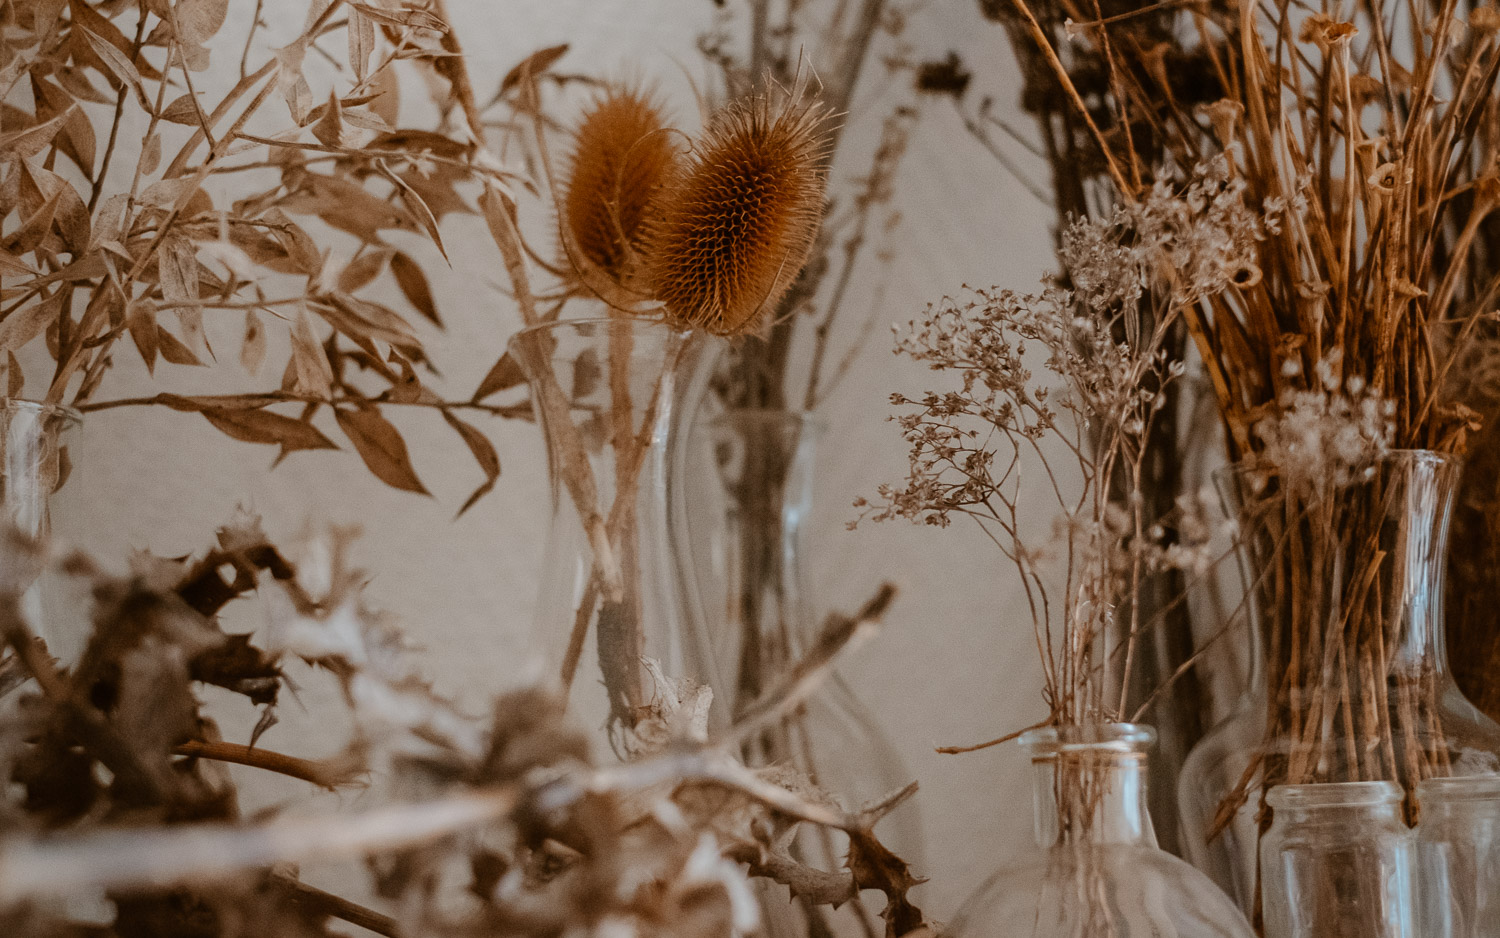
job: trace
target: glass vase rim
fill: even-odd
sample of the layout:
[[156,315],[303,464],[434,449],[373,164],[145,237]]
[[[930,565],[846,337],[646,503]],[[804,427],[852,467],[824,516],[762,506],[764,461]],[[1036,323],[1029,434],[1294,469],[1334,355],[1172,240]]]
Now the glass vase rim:
[[1266,801],[1273,809],[1302,810],[1383,806],[1394,806],[1400,803],[1404,795],[1403,789],[1393,781],[1353,781],[1349,782],[1323,782],[1275,785],[1266,793]]
[[713,428],[729,426],[742,421],[763,422],[769,424],[783,423],[790,426],[807,427],[817,434],[821,434],[827,430],[829,425],[827,420],[815,411],[811,410],[768,407],[729,407],[708,418],[707,424]]
[[68,428],[81,425],[83,418],[82,411],[73,406],[56,402],[36,401],[28,398],[0,398],[0,408],[8,412],[23,412],[32,413],[42,417],[54,417],[60,419]]
[[647,318],[633,316],[604,316],[569,318],[561,318],[526,326],[513,333],[506,343],[507,350],[513,349],[523,340],[532,336],[549,333],[554,334],[566,331],[582,332],[584,327],[626,327],[634,331],[658,330],[677,336],[692,334],[697,331],[690,327],[676,325],[664,319]]
[[1450,777],[1433,777],[1421,780],[1417,786],[1418,800],[1424,804],[1433,799],[1450,804],[1462,804],[1500,800],[1500,776],[1454,776]]
[[1034,760],[1043,760],[1064,754],[1079,753],[1143,754],[1156,744],[1157,734],[1151,725],[1123,722],[1102,722],[1086,724],[1068,724],[1037,727],[1026,731],[1017,737],[1017,742],[1030,753]]
[[[1430,464],[1440,467],[1460,468],[1464,459],[1458,455],[1425,448],[1389,448],[1366,464],[1370,466],[1394,464]],[[1252,457],[1248,457],[1213,470],[1212,477],[1217,482],[1242,478],[1250,474],[1274,471],[1273,467]]]

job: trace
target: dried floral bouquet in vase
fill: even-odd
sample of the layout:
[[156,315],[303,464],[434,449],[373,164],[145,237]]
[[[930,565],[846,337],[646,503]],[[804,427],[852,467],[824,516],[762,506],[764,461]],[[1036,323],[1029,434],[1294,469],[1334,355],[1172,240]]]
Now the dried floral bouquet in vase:
[[[314,545],[305,567],[240,522],[198,563],[141,562],[127,578],[111,578],[80,557],[60,566],[91,584],[99,611],[85,645],[79,662],[55,662],[35,635],[19,574],[49,566],[44,550],[25,537],[6,544],[0,689],[7,793],[0,835],[0,917],[6,934],[40,935],[80,926],[101,934],[335,934],[337,919],[383,934],[538,935],[628,927],[688,937],[748,932],[757,925],[745,872],[785,884],[806,909],[849,905],[866,889],[884,890],[883,929],[894,937],[923,925],[906,893],[918,880],[871,828],[915,789],[846,811],[796,777],[744,767],[745,743],[803,708],[848,639],[864,635],[892,598],[884,589],[856,617],[835,616],[780,680],[709,728],[711,695],[686,654],[653,659],[647,630],[678,627],[670,608],[695,617],[672,638],[690,642],[703,627],[674,554],[683,505],[673,480],[683,402],[696,405],[710,342],[760,325],[803,267],[822,211],[827,111],[800,88],[735,97],[688,142],[640,90],[604,85],[580,123],[570,163],[554,167],[548,136],[552,90],[577,83],[551,71],[567,47],[544,48],[515,66],[483,106],[443,3],[315,1],[291,42],[265,49],[267,10],[215,0],[136,4],[8,3],[0,14],[0,86],[4,92],[0,330],[10,397],[26,392],[88,412],[149,405],[200,414],[227,437],[293,452],[351,445],[374,475],[400,490],[426,492],[388,410],[408,406],[442,415],[484,476],[464,510],[495,486],[501,463],[474,416],[537,417],[547,433],[557,507],[554,527],[571,540],[570,591],[558,677],[604,690],[599,719],[630,764],[595,767],[552,682],[499,699],[493,721],[474,721],[431,692],[384,623],[364,610],[340,543]],[[525,329],[470,395],[440,394],[420,334],[441,324],[428,273],[445,259],[444,218],[474,212],[487,224]],[[241,821],[224,761],[337,789],[369,771],[429,798],[352,815]],[[285,670],[307,663],[335,679],[357,727],[346,751],[325,759],[288,755],[262,743]],[[129,354],[153,371],[162,364],[234,370],[227,393],[103,398],[109,367]],[[397,914],[389,916],[301,883],[284,864],[370,857],[374,886]],[[226,686],[264,709],[250,745],[221,740],[194,688]],[[220,609],[257,588],[271,596],[273,633],[265,643],[222,631]],[[822,825],[849,845],[838,866],[813,868],[782,850],[803,824]],[[755,218],[735,215],[767,146],[782,173],[759,181],[776,209]],[[555,252],[522,235],[526,194],[559,215]],[[433,128],[400,121],[400,86],[415,77],[433,93]],[[271,388],[256,385],[276,329],[291,350]],[[238,364],[222,364],[221,315],[243,323]],[[72,898],[103,895],[96,921],[74,922]],[[317,64],[337,38],[349,52],[331,71]],[[48,458],[42,490],[66,475],[66,460]],[[492,403],[527,379],[531,402]],[[245,198],[223,200],[219,176],[245,184]],[[598,318],[563,319],[568,304],[592,305]],[[378,302],[380,287],[402,298],[404,313]],[[599,682],[577,677],[582,661],[597,663]]]
[[[1217,159],[1261,223],[1250,228],[1252,255],[1238,281],[1182,312],[1224,422],[1234,468],[1222,483],[1240,529],[1248,614],[1264,655],[1259,742],[1210,768],[1214,778],[1184,780],[1184,834],[1202,851],[1234,824],[1227,864],[1249,911],[1258,900],[1255,843],[1270,821],[1265,795],[1275,784],[1389,780],[1403,787],[1407,821],[1419,818],[1416,784],[1429,776],[1495,772],[1498,732],[1456,689],[1446,661],[1443,564],[1458,459],[1479,422],[1460,396],[1496,302],[1496,281],[1485,236],[1496,205],[1496,18],[1492,8],[1445,2],[1405,8],[1299,9],[1256,3],[1174,10],[1162,41],[1147,54],[1130,17],[1103,15],[1070,24],[1068,41],[1108,67],[1108,130],[1075,106],[1076,134],[1089,138],[1120,199],[1135,200],[1156,167],[1142,161],[1136,140],[1148,139],[1177,166]],[[1049,40],[1030,7],[1012,4],[1070,101],[1083,103],[1064,42]],[[1198,108],[1172,95],[1169,60],[1204,61],[1220,92]]]
[[[1158,848],[1146,801],[1145,759],[1155,733],[1138,722],[1162,687],[1146,689],[1144,703],[1132,710],[1132,658],[1159,621],[1141,619],[1142,605],[1129,600],[1165,574],[1199,573],[1212,564],[1206,507],[1192,498],[1179,501],[1170,518],[1150,520],[1138,487],[1166,387],[1181,378],[1182,365],[1169,354],[1170,336],[1180,316],[1234,283],[1251,262],[1257,221],[1222,160],[1173,185],[1163,182],[1099,220],[1077,220],[1063,233],[1061,251],[1072,281],[1028,296],[995,289],[940,303],[898,338],[898,351],[951,378],[949,386],[914,397],[895,395],[898,423],[909,446],[910,472],[904,486],[885,486],[866,511],[879,520],[902,517],[943,527],[961,516],[977,522],[1015,568],[1041,657],[1046,714],[1028,730],[950,752],[969,751],[1020,737],[1034,765],[1037,850],[994,876],[963,909],[954,933],[1080,937],[1129,933],[1249,936],[1248,925],[1229,899],[1201,873]],[[1045,493],[1059,512],[1052,540],[1034,538],[1021,507]]]
[[[880,314],[886,279],[902,248],[896,181],[924,106],[907,32],[912,21],[930,14],[877,0],[857,3],[746,4],[727,9],[700,45],[722,74],[724,94],[731,98],[812,80],[809,89],[833,117],[827,136],[828,193],[817,207],[822,222],[802,270],[745,338],[728,343],[718,359],[695,431],[713,452],[692,451],[721,485],[700,502],[689,533],[701,546],[696,567],[702,600],[716,629],[708,638],[724,684],[717,690],[730,712],[738,712],[781,677],[812,641],[819,608],[816,586],[817,554],[809,550],[815,493],[827,454],[818,452],[827,428],[818,411],[855,365]],[[821,786],[857,801],[878,800],[909,776],[901,758],[868,708],[842,679],[837,679],[808,706],[749,742],[744,755],[749,764],[791,766]],[[823,913],[772,895],[767,900],[769,934],[862,934],[854,919],[872,917],[856,903],[819,923],[808,919]],[[882,828],[904,857],[920,860],[921,827],[916,804],[908,804]],[[791,852],[835,869],[845,846],[838,838],[812,838],[810,829]]]

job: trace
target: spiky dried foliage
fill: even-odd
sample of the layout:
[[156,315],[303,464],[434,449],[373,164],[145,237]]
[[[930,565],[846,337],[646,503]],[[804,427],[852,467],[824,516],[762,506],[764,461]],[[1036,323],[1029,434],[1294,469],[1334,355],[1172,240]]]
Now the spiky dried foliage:
[[646,254],[649,283],[671,318],[719,334],[742,334],[756,328],[800,273],[811,252],[822,216],[824,184],[827,170],[829,115],[816,100],[797,93],[783,100],[764,94],[730,103],[715,113],[672,182],[664,187],[649,230]]
[[[717,938],[750,932],[757,920],[746,867],[813,904],[849,902],[867,888],[886,893],[888,935],[906,934],[923,923],[905,893],[916,881],[902,861],[882,846],[872,827],[915,786],[853,812],[786,771],[750,771],[727,754],[733,741],[702,738],[700,687],[666,678],[645,720],[655,725],[655,747],[630,766],[594,767],[585,737],[567,723],[562,702],[537,689],[501,694],[488,719],[473,719],[433,692],[398,631],[367,608],[359,593],[367,576],[347,565],[348,537],[322,533],[286,551],[268,541],[253,518],[241,517],[221,531],[213,548],[192,561],[137,556],[128,576],[111,576],[80,555],[50,563],[35,543],[9,536],[0,547],[8,578],[0,592],[0,775],[0,930],[15,938],[84,933],[110,938],[161,936],[321,938],[342,934],[345,921],[385,936],[418,934],[458,938],[618,934],[623,929],[679,938]],[[338,791],[374,776],[397,791],[425,793],[422,800],[319,814],[242,816],[229,763]],[[23,570],[76,577],[91,589],[95,610],[88,640],[78,661],[56,662],[33,634],[22,603]],[[336,684],[351,734],[339,752],[312,758],[282,752],[302,742],[275,729],[277,692],[287,682]],[[743,735],[780,719],[815,690],[841,646],[872,626],[891,598],[887,588],[855,616],[832,616],[819,647],[732,732]],[[385,913],[302,883],[294,869],[302,862],[364,859]],[[786,852],[785,843],[801,824],[823,825],[846,834],[852,847],[845,870],[811,870]],[[223,740],[199,698],[208,686],[222,687],[263,711],[249,745]],[[269,616],[263,634],[226,634],[219,614],[259,594]],[[99,896],[97,905],[64,901]]]
[[[898,174],[932,84],[923,82],[903,27],[921,14],[921,4],[868,0],[849,5],[841,0],[772,4],[750,1],[723,5],[715,29],[699,38],[700,49],[721,71],[727,96],[732,99],[797,86],[812,72],[819,80],[809,89],[840,122],[830,130],[832,168],[824,221],[807,266],[766,318],[762,333],[730,347],[713,389],[725,408],[812,411],[854,366],[872,330],[886,282],[888,263],[900,248],[900,209],[896,204]],[[846,124],[859,124],[867,102],[878,93],[879,132],[868,150],[861,133],[846,133]],[[876,298],[856,308],[850,301],[868,289]],[[905,90],[886,102],[891,87]]]
[[564,249],[570,264],[590,264],[622,283],[636,280],[649,206],[658,198],[662,185],[672,174],[678,155],[677,143],[668,127],[661,105],[641,88],[612,86],[592,102],[577,124],[562,204],[562,221],[566,229]]

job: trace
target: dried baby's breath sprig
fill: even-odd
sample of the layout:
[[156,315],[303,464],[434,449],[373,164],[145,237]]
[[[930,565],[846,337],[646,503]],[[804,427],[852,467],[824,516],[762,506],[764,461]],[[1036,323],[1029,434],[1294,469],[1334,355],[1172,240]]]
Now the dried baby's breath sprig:
[[758,95],[731,103],[715,114],[670,184],[664,188],[648,236],[646,255],[649,282],[671,318],[720,334],[743,334],[756,328],[799,273],[814,244],[821,219],[826,172],[829,114],[814,100],[799,93],[778,102],[772,95]]
[[587,109],[576,128],[562,205],[565,250],[571,265],[589,264],[619,281],[630,281],[638,264],[649,206],[659,195],[662,184],[671,175],[679,152],[660,105],[644,88],[614,86],[605,91]]
[[[1140,482],[1154,428],[1184,365],[1167,352],[1184,310],[1232,286],[1252,262],[1262,226],[1221,159],[1202,164],[1185,185],[1157,184],[1140,200],[1096,220],[1076,219],[1060,237],[1073,288],[1051,285],[1034,295],[979,289],[968,303],[944,302],[898,337],[897,351],[957,378],[958,387],[913,398],[895,395],[892,403],[909,410],[895,417],[911,450],[906,485],[880,488],[881,504],[866,507],[876,520],[899,517],[945,526],[955,514],[975,519],[1019,570],[1042,653],[1049,722],[1077,725],[1116,719],[1127,714],[1134,648],[1150,622],[1134,600],[1154,575],[1202,570],[1207,564],[1200,506],[1187,500],[1160,516],[1148,513]],[[1061,514],[1051,543],[1032,543],[1021,505],[1045,492]],[[1043,442],[1058,442],[1067,454],[1066,470]]]

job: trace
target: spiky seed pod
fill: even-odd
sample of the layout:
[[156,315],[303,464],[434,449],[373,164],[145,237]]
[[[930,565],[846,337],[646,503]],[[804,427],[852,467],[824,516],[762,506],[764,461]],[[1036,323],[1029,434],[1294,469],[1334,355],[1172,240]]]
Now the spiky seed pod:
[[615,87],[598,97],[584,114],[576,130],[563,203],[561,219],[579,256],[570,258],[570,265],[586,263],[605,271],[618,280],[623,279],[641,247],[642,224],[648,209],[678,157],[661,110],[646,91],[636,88]]
[[653,291],[672,318],[722,335],[750,332],[779,299],[808,260],[821,220],[828,146],[826,111],[816,103],[796,99],[777,107],[765,96],[730,104],[716,113],[663,193],[660,205],[654,209],[645,250],[646,271]]

